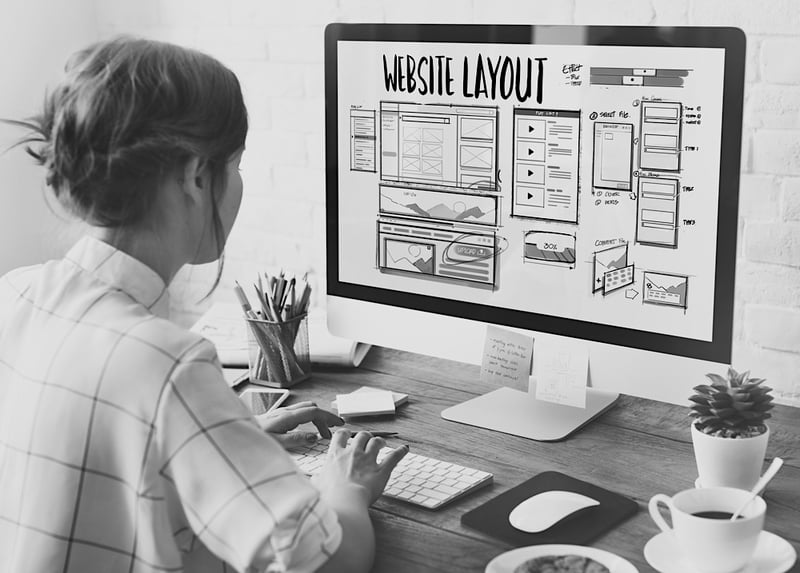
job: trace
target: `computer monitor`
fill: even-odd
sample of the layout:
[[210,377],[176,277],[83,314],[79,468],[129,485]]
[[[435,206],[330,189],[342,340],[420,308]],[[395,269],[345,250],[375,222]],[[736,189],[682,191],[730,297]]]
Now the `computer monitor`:
[[556,424],[581,409],[544,404],[523,393],[497,390],[445,411],[444,418],[540,439],[559,439],[606,409],[620,392],[683,404],[704,373],[730,363],[731,357],[745,45],[744,34],[736,28],[582,26],[351,24],[330,24],[325,37],[327,304],[331,332],[371,343],[480,364],[488,324],[528,332],[534,339],[534,358],[541,342],[580,341],[589,354],[590,408],[554,432],[529,427],[538,420]]

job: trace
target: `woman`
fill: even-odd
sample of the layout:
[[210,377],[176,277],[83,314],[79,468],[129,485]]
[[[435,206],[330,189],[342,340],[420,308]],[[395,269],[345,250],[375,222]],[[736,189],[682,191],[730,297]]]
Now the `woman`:
[[21,124],[31,131],[24,141],[30,154],[47,169],[47,183],[61,202],[88,224],[90,231],[60,260],[13,271],[0,280],[0,571],[181,571],[209,556],[240,571],[367,571],[374,557],[374,536],[366,508],[379,496],[406,447],[396,449],[379,465],[375,456],[385,442],[362,431],[348,444],[349,433],[341,429],[332,437],[326,469],[311,481],[304,477],[280,445],[286,431],[312,421],[326,438],[341,419],[306,402],[257,422],[225,384],[214,347],[210,342],[167,321],[167,286],[183,265],[218,261],[239,208],[243,185],[238,170],[247,131],[247,118],[239,83],[232,72],[207,55],[164,43],[122,38],[96,44],[73,57],[64,80],[47,99],[41,116]]

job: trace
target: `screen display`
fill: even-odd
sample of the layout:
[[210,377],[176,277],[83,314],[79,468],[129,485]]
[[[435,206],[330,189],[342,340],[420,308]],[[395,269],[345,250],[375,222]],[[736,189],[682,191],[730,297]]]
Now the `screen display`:
[[617,343],[635,333],[712,343],[719,292],[732,292],[732,276],[718,272],[720,240],[735,241],[735,222],[732,237],[720,237],[726,49],[710,46],[471,42],[467,33],[460,41],[336,40],[335,86],[329,86],[328,114],[336,113],[335,217],[337,284],[373,290],[379,302],[406,301],[438,300],[447,313],[504,323],[513,314],[518,325]]

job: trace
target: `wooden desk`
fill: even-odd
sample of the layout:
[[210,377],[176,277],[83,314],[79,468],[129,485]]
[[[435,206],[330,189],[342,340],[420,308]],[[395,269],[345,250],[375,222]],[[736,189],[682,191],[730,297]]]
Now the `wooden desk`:
[[[374,347],[359,369],[338,371],[314,371],[313,378],[292,389],[296,399],[311,398],[328,407],[337,394],[352,391],[363,385],[406,392],[411,400],[392,418],[373,418],[360,423],[369,429],[398,431],[402,439],[389,444],[408,443],[413,452],[493,472],[495,483],[434,512],[381,497],[371,511],[377,535],[377,556],[374,571],[390,573],[459,572],[482,572],[492,558],[513,546],[460,525],[461,515],[540,472],[554,470],[600,485],[638,501],[640,512],[595,541],[592,545],[618,554],[635,564],[640,572],[654,571],[644,560],[643,547],[659,531],[647,513],[647,501],[658,492],[670,494],[692,486],[697,475],[691,444],[687,408],[623,395],[615,408],[587,427],[561,443],[543,443],[443,420],[439,415],[443,409],[493,389],[479,383],[479,367]],[[787,462],[763,495],[768,505],[765,529],[789,540],[800,555],[800,409],[778,405],[774,411],[767,457],[780,456]],[[798,562],[791,571],[800,571]]]

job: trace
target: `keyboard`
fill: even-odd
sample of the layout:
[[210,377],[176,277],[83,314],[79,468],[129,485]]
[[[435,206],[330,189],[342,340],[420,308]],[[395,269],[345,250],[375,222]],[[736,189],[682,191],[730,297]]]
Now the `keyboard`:
[[[472,468],[408,452],[393,470],[382,495],[430,509],[437,509],[475,490],[492,483],[493,474]],[[306,475],[313,475],[322,468],[330,440],[320,439],[315,444],[298,449],[289,452]],[[393,448],[385,447],[378,453],[378,462]]]

